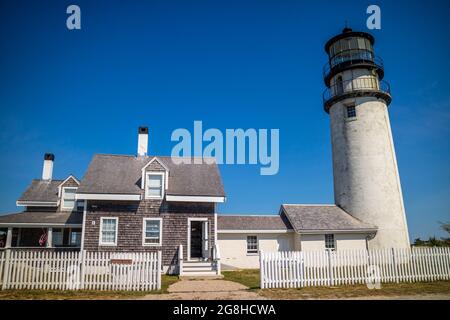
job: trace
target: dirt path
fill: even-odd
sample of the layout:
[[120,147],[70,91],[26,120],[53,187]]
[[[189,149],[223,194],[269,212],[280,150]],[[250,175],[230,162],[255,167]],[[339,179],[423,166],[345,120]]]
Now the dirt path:
[[250,291],[246,286],[235,282],[223,280],[181,280],[169,286],[168,290],[169,294],[150,294],[136,299],[149,300],[239,300],[255,300],[278,299],[315,300],[321,299],[328,300],[420,300],[450,300],[450,294],[443,293],[429,294],[399,295],[360,296],[350,297],[343,297],[338,295],[326,294],[322,296],[304,294],[304,295],[299,294],[291,295],[285,293],[273,296],[269,295],[265,297],[254,291]]
[[225,299],[232,300],[240,299],[245,300],[261,300],[265,298],[258,295],[257,293],[249,291],[247,287],[241,284],[224,280],[182,280],[171,285],[168,289],[169,293],[168,294],[154,295],[147,295],[139,299],[150,300],[179,300],[183,299],[192,300],[221,300]]

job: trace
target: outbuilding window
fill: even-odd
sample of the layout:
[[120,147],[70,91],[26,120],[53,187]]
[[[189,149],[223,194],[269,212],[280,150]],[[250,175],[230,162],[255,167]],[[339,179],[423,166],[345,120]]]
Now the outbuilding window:
[[328,250],[334,250],[336,249],[335,240],[334,234],[326,234],[325,237],[325,248]]
[[253,236],[247,236],[247,254],[257,254],[258,252],[258,241],[257,236]]

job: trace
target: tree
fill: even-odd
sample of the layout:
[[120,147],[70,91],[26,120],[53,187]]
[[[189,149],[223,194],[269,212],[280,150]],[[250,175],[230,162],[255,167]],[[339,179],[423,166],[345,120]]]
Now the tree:
[[[450,234],[450,222],[445,222],[447,223],[440,222],[441,226],[441,228],[445,231]],[[450,246],[450,237],[446,237],[448,238],[441,238],[444,243],[446,246]]]

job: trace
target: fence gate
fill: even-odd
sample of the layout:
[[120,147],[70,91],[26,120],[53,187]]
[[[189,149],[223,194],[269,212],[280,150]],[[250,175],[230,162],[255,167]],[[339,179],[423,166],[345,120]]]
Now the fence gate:
[[161,289],[161,252],[141,253],[85,252],[61,252],[9,250],[0,251],[0,285],[2,289],[19,289],[72,290],[82,289],[93,290],[137,290],[144,291]]

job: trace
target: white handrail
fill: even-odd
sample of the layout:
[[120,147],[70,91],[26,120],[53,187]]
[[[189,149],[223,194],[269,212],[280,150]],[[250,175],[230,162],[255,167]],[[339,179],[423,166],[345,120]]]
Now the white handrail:
[[220,258],[221,260],[219,247],[216,243],[213,248],[213,259],[215,263],[216,267],[216,271],[217,275],[221,275],[221,269]]

